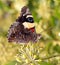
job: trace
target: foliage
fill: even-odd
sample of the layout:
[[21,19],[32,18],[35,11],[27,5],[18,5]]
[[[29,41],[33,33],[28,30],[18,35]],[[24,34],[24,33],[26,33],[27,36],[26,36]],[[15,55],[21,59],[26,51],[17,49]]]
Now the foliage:
[[[0,65],[60,65],[60,1],[58,0],[0,0]],[[10,43],[7,41],[7,36],[8,30],[10,26],[16,19],[20,14],[20,11],[19,10],[22,6],[22,2],[23,4],[23,5],[27,5],[30,9],[34,18],[36,26],[36,29],[37,33],[40,33],[40,31],[42,36],[41,41],[40,39],[37,43],[33,43],[29,42],[28,44],[24,44]]]

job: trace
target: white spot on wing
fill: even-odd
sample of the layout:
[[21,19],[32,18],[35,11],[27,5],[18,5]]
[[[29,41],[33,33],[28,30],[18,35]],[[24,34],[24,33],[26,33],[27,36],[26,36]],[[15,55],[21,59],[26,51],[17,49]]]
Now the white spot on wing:
[[26,18],[30,17],[34,17],[31,15],[27,15]]
[[24,27],[29,29],[35,26],[35,24],[34,23],[24,22],[23,25]]

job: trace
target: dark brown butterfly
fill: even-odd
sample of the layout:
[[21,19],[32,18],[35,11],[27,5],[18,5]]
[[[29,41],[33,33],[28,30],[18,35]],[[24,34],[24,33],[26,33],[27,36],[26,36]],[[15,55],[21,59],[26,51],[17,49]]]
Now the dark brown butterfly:
[[26,6],[24,6],[21,10],[21,14],[20,15],[16,21],[16,22],[13,23],[10,28],[8,34],[8,41],[11,42],[23,43],[27,43],[31,41],[32,42],[37,42],[39,38],[40,40],[41,36],[40,34],[36,34],[35,28],[34,21],[33,17],[28,7]]

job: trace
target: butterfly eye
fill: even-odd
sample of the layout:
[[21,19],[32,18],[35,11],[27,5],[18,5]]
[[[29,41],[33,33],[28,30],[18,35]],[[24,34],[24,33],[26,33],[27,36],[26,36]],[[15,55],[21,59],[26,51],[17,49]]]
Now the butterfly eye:
[[29,22],[33,23],[34,21],[32,17],[28,17],[27,20]]

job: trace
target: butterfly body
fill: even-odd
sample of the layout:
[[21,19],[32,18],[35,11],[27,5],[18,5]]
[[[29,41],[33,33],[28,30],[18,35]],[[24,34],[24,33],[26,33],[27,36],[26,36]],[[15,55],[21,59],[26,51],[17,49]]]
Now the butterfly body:
[[[11,42],[16,42],[21,43],[19,42],[23,43],[27,43],[31,41],[32,42],[36,42],[38,37],[38,35],[36,34],[34,22],[33,17],[28,8],[26,6],[22,8],[20,17],[17,18],[19,19],[15,20],[17,21],[13,23],[10,28],[8,34],[8,41]],[[39,36],[40,36],[40,35],[39,34]]]

